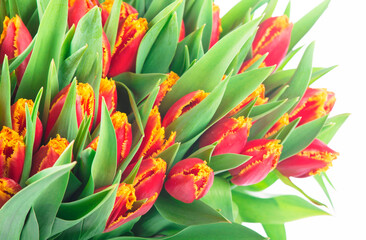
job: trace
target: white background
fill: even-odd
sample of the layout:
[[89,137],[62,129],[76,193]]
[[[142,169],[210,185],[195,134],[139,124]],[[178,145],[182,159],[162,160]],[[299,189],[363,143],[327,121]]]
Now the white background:
[[[334,215],[308,218],[286,224],[288,240],[298,240],[343,239],[347,240],[360,239],[366,239],[366,189],[365,185],[366,171],[366,143],[365,139],[366,133],[365,109],[366,97],[366,18],[365,14],[366,8],[366,1],[360,0],[333,0],[326,11],[316,24],[297,46],[308,45],[315,39],[315,51],[313,63],[314,67],[329,67],[335,65],[339,66],[316,82],[315,87],[325,87],[336,93],[337,102],[330,116],[348,112],[352,114],[329,145],[329,146],[340,153],[340,157],[334,161],[333,166],[327,173],[336,189],[329,188],[334,206],[334,210],[328,203],[326,198],[316,183],[313,179],[302,179],[295,182],[316,199],[329,205],[327,211]],[[321,0],[292,0],[290,21],[295,22],[317,5],[321,3]],[[217,0],[214,2],[220,6],[222,15],[238,2],[238,0]],[[287,4],[287,0],[279,0],[274,16],[282,15]],[[273,192],[283,191],[287,193],[296,194],[294,190],[277,184],[272,188]],[[250,224],[249,226],[265,234],[260,226]],[[290,67],[296,67],[299,57],[291,62]]]

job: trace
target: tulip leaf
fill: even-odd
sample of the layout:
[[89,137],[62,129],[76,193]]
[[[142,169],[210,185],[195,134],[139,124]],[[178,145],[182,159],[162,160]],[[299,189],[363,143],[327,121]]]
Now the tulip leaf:
[[277,4],[278,0],[269,0],[265,9],[263,13],[264,15],[262,22],[267,19],[271,17],[272,17],[272,15],[274,11]]
[[330,215],[322,210],[309,203],[303,199],[297,196],[291,195],[284,195],[275,197],[267,198],[263,198],[255,197],[251,195],[234,191],[232,193],[233,201],[240,206],[239,211],[240,219],[245,222],[259,223],[266,224],[281,224],[292,221],[308,217],[314,216],[325,215]]
[[232,116],[235,118],[237,118],[241,116],[247,117],[250,116],[251,112],[252,111],[254,107],[256,102],[257,102],[258,96],[256,98],[251,101],[234,115]]
[[176,155],[179,149],[180,145],[180,143],[176,143],[174,144],[159,154],[157,157],[162,158],[167,164],[167,173],[172,166]]
[[39,232],[39,225],[37,221],[36,215],[32,206],[29,212],[23,228],[21,233],[20,240],[38,240],[40,239]]
[[56,96],[59,91],[58,77],[57,73],[57,69],[54,60],[52,60],[50,66],[48,75],[47,80],[46,90],[43,108],[42,115],[42,122],[45,123],[47,122],[50,108],[52,99]]
[[284,224],[263,224],[263,227],[266,233],[269,238],[269,239],[274,240],[286,240],[286,232]]
[[260,67],[260,66],[266,58],[268,55],[268,53],[266,53],[262,56],[248,67],[245,71],[248,71],[256,69]]
[[177,9],[183,2],[183,0],[176,0],[170,4],[162,10],[155,16],[154,17],[150,22],[149,20],[149,26],[148,24],[149,29],[156,24],[160,23],[159,22],[167,20],[172,13],[177,10]]
[[214,170],[215,174],[223,172],[228,170],[233,169],[243,164],[252,158],[249,156],[238,154],[234,154],[228,153],[230,154],[225,154],[217,155],[213,156],[209,165],[213,170]]
[[283,69],[294,56],[301,50],[303,46],[300,47],[294,50],[292,50],[289,52],[287,54],[280,64],[277,69],[277,71],[279,71],[283,70]]
[[160,88],[159,87],[157,84],[153,90],[152,90],[150,94],[144,102],[140,105],[139,109],[142,125],[145,128],[150,114],[155,102],[157,96]]
[[9,71],[9,72],[13,72],[15,69],[19,67],[22,62],[26,59],[33,49],[36,38],[36,36],[35,37],[32,41],[24,51],[16,57],[10,60]]
[[137,222],[139,221],[140,217],[137,217],[123,224],[119,227],[116,229],[109,232],[105,232],[97,235],[93,237],[93,240],[98,240],[111,239],[115,237],[126,235],[128,235],[130,234],[132,229]]
[[222,214],[230,221],[234,221],[233,217],[232,200],[230,183],[225,179],[220,177],[215,176],[214,181],[212,186],[208,192],[201,200],[213,208],[216,209]]
[[302,38],[312,27],[315,23],[320,17],[327,8],[329,4],[330,0],[324,0],[324,1],[304,16],[294,24],[291,35],[291,39],[289,47],[289,51],[293,50],[292,49]]
[[[22,98],[33,99],[41,87],[46,87],[50,63],[54,58],[55,62],[55,65],[58,66],[61,47],[67,23],[67,3],[63,0],[50,0],[48,5],[41,20],[31,56],[16,95],[16,99]],[[41,103],[41,109],[43,109],[43,100]]]
[[73,154],[76,159],[77,159],[79,155],[83,150],[85,147],[86,140],[89,133],[89,129],[91,122],[91,116],[85,116],[80,125],[75,139],[75,146],[73,150]]
[[340,128],[350,115],[351,114],[345,113],[343,114],[341,114],[328,119],[327,120],[322,129],[320,133],[318,134],[317,138],[327,144],[328,144]]
[[334,207],[333,204],[331,197],[327,188],[324,182],[323,178],[326,178],[326,174],[325,176],[323,171],[322,173],[315,175],[314,178],[322,189],[324,193],[328,199],[328,200],[333,207]]
[[0,113],[1,111],[0,118],[0,126],[6,126],[12,129],[11,112],[11,83],[10,79],[8,62],[8,58],[6,55],[3,62],[1,75],[0,82]]
[[213,223],[222,222],[229,222],[226,218],[214,209],[203,202],[199,200],[193,202],[189,204],[179,201],[171,197],[168,193],[163,190],[160,194],[159,197],[155,203],[155,206],[160,214],[165,218],[175,223],[188,226],[193,225]]
[[282,96],[284,92],[288,89],[289,85],[283,85],[283,86],[279,88],[274,92],[270,95],[270,98],[269,103],[276,101]]
[[229,34],[222,39],[210,49],[207,53],[182,75],[179,81],[175,84],[170,92],[166,95],[161,104],[160,109],[163,115],[166,113],[170,106],[182,97],[189,93],[199,89],[210,92],[220,83],[225,73],[227,68],[237,54],[239,50],[248,39],[253,34],[260,19],[258,19],[248,23]]
[[283,145],[283,147],[282,152],[280,157],[280,161],[284,159],[288,158],[296,154],[307,147],[314,140],[321,130],[324,125],[326,120],[328,116],[324,116],[324,117],[314,120],[298,127],[294,129],[288,137],[286,141]]
[[[70,172],[70,171],[75,164],[73,163],[67,165],[55,167],[54,166],[48,175],[31,184],[15,195],[0,209],[0,239],[17,239],[20,237],[22,229],[28,213],[31,207],[37,200],[41,196],[48,196],[48,192],[58,191],[62,191],[59,189],[52,189],[48,187]],[[9,216],[12,216],[11,221],[9,221]]]
[[109,185],[112,183],[116,173],[117,165],[117,143],[115,130],[106,105],[103,98],[102,105],[100,136],[95,157],[91,168],[92,174],[94,180],[95,188],[98,188]]
[[228,68],[226,72],[227,74],[231,71],[233,70],[233,74],[237,74],[240,70],[244,61],[248,54],[251,50],[253,39],[254,41],[255,34],[253,34],[253,36],[249,38],[243,46],[240,51],[233,60]]
[[310,85],[316,81],[317,80],[324,75],[337,67],[337,65],[333,65],[335,66],[332,66],[328,68],[316,68],[312,71],[316,70],[316,72],[313,72],[312,77],[309,83],[309,85]]
[[143,157],[141,157],[136,163],[135,165],[129,174],[124,180],[123,178],[123,182],[127,184],[133,184],[133,183],[135,179],[141,164]]
[[193,153],[188,157],[186,158],[198,158],[202,160],[207,162],[208,166],[210,163],[212,154],[217,144],[217,142],[216,142],[212,144],[201,148],[196,151]]
[[259,105],[253,107],[248,117],[252,118],[252,121],[254,121],[266,116],[277,109],[281,106],[286,102],[286,100],[283,100],[275,102]]
[[241,1],[225,14],[221,20],[221,22],[223,30],[221,34],[222,34],[223,37],[239,26],[244,23],[245,18],[245,14],[243,13],[246,13],[257,4],[258,0],[241,0]]
[[113,2],[112,8],[109,15],[104,27],[104,31],[108,39],[110,45],[110,49],[108,49],[112,52],[114,48],[117,35],[121,8],[122,0],[117,0]]
[[[37,2],[34,0],[25,1],[19,0],[9,0],[8,2],[9,6],[8,11],[9,9],[9,17],[15,17],[15,14],[19,15],[24,23],[26,26],[31,17],[33,13],[37,8]],[[1,6],[2,9],[6,7]]]
[[286,126],[285,126],[281,129],[275,134],[267,138],[270,139],[276,139],[281,140],[281,144],[284,144],[286,141],[288,137],[297,126],[301,119],[302,118],[296,118],[298,119],[294,120]]
[[290,18],[291,6],[291,1],[289,0],[285,10],[284,12],[284,16],[285,15],[289,18]]
[[153,0],[151,4],[144,15],[144,17],[148,22],[152,21],[154,17],[158,15],[161,11],[176,1],[172,0]]

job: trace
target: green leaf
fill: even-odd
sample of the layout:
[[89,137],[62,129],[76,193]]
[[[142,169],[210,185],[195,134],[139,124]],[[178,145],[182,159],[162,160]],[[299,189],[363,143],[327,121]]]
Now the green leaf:
[[188,157],[186,158],[198,158],[202,160],[207,162],[208,165],[210,163],[212,154],[217,144],[218,143],[214,143],[214,144],[203,147],[199,149],[193,153]]
[[173,198],[167,193],[163,190],[155,203],[155,206],[160,214],[165,218],[175,223],[189,226],[190,225],[196,225],[212,223],[223,222],[228,222],[228,220],[217,211],[206,204],[199,200],[192,202],[194,203],[187,204],[179,201]]
[[272,240],[286,240],[286,232],[284,224],[263,224],[263,227],[268,237]]
[[233,201],[240,206],[239,210],[239,214],[242,221],[247,222],[267,224],[281,224],[292,221],[308,217],[314,216],[325,215],[330,215],[322,210],[309,203],[301,198],[297,196],[290,195],[286,195],[268,198],[262,198],[256,197],[243,193],[233,191],[232,195],[233,197]]
[[0,83],[0,113],[1,111],[0,118],[0,126],[6,126],[12,129],[11,112],[11,85],[9,71],[8,61],[8,57],[5,55],[3,63],[2,68]]
[[50,108],[52,100],[56,96],[59,91],[58,79],[57,70],[54,60],[52,59],[50,66],[48,75],[47,80],[46,90],[43,108],[42,115],[42,122],[45,123],[47,122]]
[[38,12],[39,20],[41,20],[48,4],[49,2],[49,0],[37,0],[37,8]]
[[327,8],[330,1],[331,0],[325,0],[295,23],[292,30],[290,46],[289,47],[289,51],[293,50],[292,49],[302,38],[312,27],[315,23],[320,17]]
[[159,87],[157,84],[153,90],[152,90],[150,94],[144,102],[140,105],[139,110],[140,115],[142,124],[143,127],[145,128],[150,114],[155,102],[157,96],[160,88]]
[[173,12],[177,10],[177,9],[183,2],[183,0],[177,0],[170,4],[162,10],[155,16],[154,17],[150,22],[149,20],[149,26],[148,24],[149,29],[154,25],[165,19],[167,19]]
[[176,143],[174,144],[159,154],[157,157],[162,158],[167,164],[167,173],[172,166],[176,155],[179,149],[180,145],[180,143]]
[[[17,14],[19,15],[24,23],[27,24],[31,17],[34,11],[36,10],[37,6],[37,2],[34,0],[25,1],[19,0],[9,0],[8,2],[9,6],[8,11],[10,12],[9,14],[10,16],[8,17],[14,17],[16,13]],[[1,8],[6,8],[2,6]]]
[[328,144],[340,128],[350,115],[351,114],[346,113],[345,114],[341,114],[328,119],[327,120],[323,127],[321,131],[318,135],[317,138],[327,144]]
[[22,231],[20,238],[22,240],[39,240],[39,225],[33,208],[31,208],[28,214],[27,219],[23,228]]
[[[324,75],[337,67],[337,65],[333,65],[335,66],[332,66],[328,68],[314,68],[313,71],[312,77],[309,83],[309,85],[310,85],[316,81],[317,80]],[[314,72],[315,71],[317,72]]]
[[9,71],[9,72],[13,72],[15,69],[19,67],[21,63],[25,60],[33,49],[36,38],[36,36],[35,36],[32,41],[24,51],[16,57],[10,60]]
[[282,101],[273,102],[261,105],[255,106],[252,109],[249,115],[248,116],[253,119],[251,120],[253,121],[257,120],[271,113],[277,109],[281,106],[286,102],[286,100],[282,100]]
[[185,95],[199,89],[210,92],[219,84],[227,68],[243,45],[254,32],[260,19],[252,21],[234,31],[222,39],[216,44],[195,64],[184,73],[178,82],[174,85],[172,89],[165,97],[161,104],[160,109],[162,114],[165,114],[171,105]]
[[270,18],[270,16],[271,18],[277,4],[278,0],[269,0],[267,5],[263,13],[264,15],[262,22],[266,19]]
[[283,145],[283,147],[282,152],[280,157],[280,161],[284,159],[288,158],[296,154],[307,147],[316,137],[324,125],[326,120],[328,116],[324,116],[324,117],[317,119],[305,124],[298,127],[294,129],[288,137],[286,141]]
[[284,92],[288,89],[289,85],[283,85],[283,86],[279,88],[274,92],[270,95],[270,98],[269,103],[276,101],[282,96]]
[[94,180],[95,188],[98,188],[109,185],[112,183],[116,173],[117,165],[117,143],[115,130],[106,105],[104,99],[103,100],[102,106],[101,121],[100,136],[96,153],[92,166],[92,175]]
[[289,0],[289,1],[284,12],[284,16],[285,15],[289,18],[290,18],[291,6],[291,1]]
[[243,164],[252,158],[249,156],[238,154],[220,154],[222,155],[217,155],[213,156],[209,165],[214,171],[217,174],[228,170],[233,169]]
[[174,2],[176,1],[172,0],[153,0],[151,4],[147,10],[144,16],[147,20],[149,22],[156,16],[164,9],[168,6]]
[[107,20],[104,26],[104,31],[107,37],[110,44],[110,48],[111,52],[112,52],[114,48],[117,35],[121,8],[122,0],[117,0],[113,2],[113,5]]
[[[283,70],[283,69],[292,58],[302,49],[302,46],[298,48],[287,53],[287,54],[283,60],[280,64],[276,71],[278,72],[279,71]],[[289,3],[290,5],[290,2]]]
[[129,174],[123,181],[124,183],[129,184],[133,184],[134,181],[140,167],[143,157],[141,157],[136,163],[135,165]]
[[325,176],[323,175],[324,173],[325,172],[318,174],[314,176],[314,178],[322,189],[324,193],[328,199],[328,200],[333,207],[334,207],[333,204],[331,197],[327,188],[325,184],[323,179]]
[[[46,87],[50,63],[54,58],[57,67],[62,43],[67,23],[67,2],[63,0],[50,0],[40,23],[36,41],[29,61],[16,95],[16,99],[22,98],[33,99],[41,87]],[[41,110],[43,107],[43,100],[41,103]]]
[[75,146],[73,152],[74,157],[77,159],[77,158],[81,152],[85,147],[86,140],[89,133],[89,129],[91,122],[91,116],[85,116],[80,125],[75,139]]
[[301,119],[302,118],[297,118],[286,126],[285,126],[281,129],[275,134],[272,136],[268,138],[271,139],[276,139],[281,140],[281,144],[284,144],[286,141],[288,137],[297,126]]
[[254,41],[255,34],[253,34],[253,36],[248,39],[241,49],[237,55],[233,60],[229,66],[226,72],[226,74],[229,74],[232,70],[233,72],[233,74],[237,74],[240,70],[242,65],[248,54],[251,50],[253,39]]

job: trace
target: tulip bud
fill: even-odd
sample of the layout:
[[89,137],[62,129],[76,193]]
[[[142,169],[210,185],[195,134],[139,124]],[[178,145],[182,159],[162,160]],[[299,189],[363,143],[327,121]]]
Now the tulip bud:
[[210,42],[209,49],[219,41],[220,35],[222,31],[221,21],[220,16],[220,9],[218,5],[214,4],[213,5],[213,10],[212,8],[213,13],[212,30]]
[[325,172],[332,164],[332,161],[336,159],[339,154],[333,150],[329,148],[326,144],[316,138],[310,145],[299,153],[280,162],[277,167],[277,171],[278,169],[282,175],[289,177],[303,178],[315,175],[321,172]]
[[[124,25],[123,24],[125,20],[129,15],[138,13],[137,10],[127,3],[126,2],[122,2],[121,5],[119,22],[118,26]],[[101,4],[100,6],[102,10],[102,22],[103,26],[104,26],[109,16],[113,6],[114,0],[107,0],[102,3]]]
[[108,76],[113,77],[120,74],[124,72],[134,72],[136,64],[137,52],[142,39],[145,35],[148,28],[148,24],[145,18],[141,18],[137,19],[138,14],[130,14],[126,19],[123,24],[120,28],[114,48],[112,52],[112,57],[109,71]]
[[148,199],[140,199],[132,185],[124,183],[120,183],[119,187],[118,187],[116,199],[111,213],[107,221],[106,226],[104,232],[109,232],[114,230],[122,225],[127,222],[131,220],[147,213],[153,205],[157,199],[158,193],[156,193]]
[[102,50],[103,54],[102,69],[102,77],[104,77],[106,76],[108,72],[110,67],[111,57],[111,51],[110,44],[106,35],[104,31],[102,33]]
[[[167,165],[163,159],[159,158],[147,158],[142,161],[137,174],[134,180],[133,185],[137,196],[141,199],[149,198],[155,194],[155,192],[159,194],[162,188],[164,182]],[[123,173],[122,178],[123,179],[127,177],[135,166],[137,164],[130,164]]]
[[268,99],[269,98],[265,98],[265,88],[264,84],[261,84],[257,89],[246,98],[238,105],[232,110],[228,113],[226,117],[229,117],[234,115],[240,111],[242,109],[248,104],[252,101],[257,98],[256,103],[255,101],[255,106],[261,105],[267,103]]
[[188,158],[180,161],[174,165],[169,174],[166,181],[165,186],[166,191],[174,198],[185,203],[191,203],[195,200],[197,200],[205,196],[213,184],[214,176],[213,170],[207,166],[206,161],[196,158]]
[[158,94],[155,101],[154,106],[159,106],[161,102],[167,93],[171,90],[175,83],[179,80],[179,76],[175,73],[174,72],[170,72],[168,75],[168,77],[160,86]]
[[[32,113],[34,104],[32,100],[28,100],[24,99],[21,98],[15,103],[11,106],[12,126],[13,130],[15,131],[24,138],[26,133],[26,121],[25,104],[27,104],[29,109],[30,113]],[[43,134],[43,127],[41,122],[38,116],[37,115],[36,123],[35,136],[33,148],[33,151],[36,151],[39,147],[40,146]]]
[[144,158],[155,157],[159,155],[162,152],[173,144],[174,144],[176,133],[174,132],[171,133],[169,138],[166,140],[165,133],[165,128],[161,126],[161,117],[157,107],[154,107],[150,114],[144,131],[145,135],[141,144],[131,163],[135,163],[137,161],[142,157]]
[[[82,83],[77,83],[76,104],[76,114],[78,126],[80,126],[81,122],[85,115],[91,116],[91,122],[93,122],[95,106],[94,92],[92,87],[87,83],[86,84]],[[61,111],[63,107],[68,93],[70,88],[71,84],[69,84],[56,95],[51,104],[45,135],[45,139],[48,139],[49,134],[57,120]],[[91,124],[89,130],[90,130],[92,126]]]
[[295,108],[291,113],[289,117],[289,121],[291,122],[297,118],[302,117],[298,125],[299,126],[311,121],[319,118],[324,116],[330,112],[334,105],[335,101],[335,97],[333,92],[329,92],[323,88],[318,89],[314,88],[308,88],[304,95]]
[[256,140],[248,141],[242,153],[243,155],[252,156],[252,158],[243,164],[236,168],[229,171],[233,177],[231,180],[235,185],[239,185],[243,186],[255,184],[263,180],[268,174],[271,171],[275,168],[278,162],[282,149],[282,145],[279,144],[280,140],[258,139]]
[[283,127],[288,125],[289,123],[289,118],[288,113],[285,113],[271,128],[267,133],[266,132],[265,138],[267,138],[275,134]]
[[204,91],[200,90],[189,93],[189,94],[186,95],[173,104],[167,112],[163,120],[162,124],[163,128],[168,126],[176,119],[193,108],[197,105],[207,97],[209,93],[205,93]]
[[22,189],[19,184],[17,184],[14,180],[7,178],[0,178],[0,210],[4,204],[12,197],[18,192]]
[[61,154],[62,154],[69,144],[69,143],[65,138],[61,138],[60,135],[57,135],[56,138],[51,139],[46,145],[41,146],[39,150],[34,155],[32,164],[31,175],[33,175],[45,169],[53,166]]
[[[121,165],[120,164],[127,156],[129,154],[132,142],[132,135],[131,126],[128,122],[128,119],[126,114],[118,111],[111,115],[111,117],[112,123],[114,127],[116,135],[117,143],[117,153],[119,154],[117,157],[117,165]],[[96,151],[97,149],[98,144],[99,140],[99,136],[98,136],[89,144],[89,148],[90,147]]]
[[183,40],[185,37],[185,25],[183,21],[181,22],[181,26],[179,38],[179,42]]
[[68,3],[68,24],[70,29],[73,24],[76,27],[80,19],[90,10],[95,6],[98,6],[98,1],[96,0],[69,0]]
[[[32,40],[32,37],[24,24],[21,19],[17,14],[16,16],[10,19],[6,16],[3,23],[3,31],[0,37],[0,64],[2,64],[4,59],[5,55],[7,55],[9,59],[15,58],[19,55],[28,47]],[[30,58],[30,54],[19,66],[15,71],[17,79],[17,86],[19,86],[24,73]]]
[[247,138],[249,134],[249,130],[251,126],[251,118],[238,117],[240,118],[225,118],[221,120],[205,132],[200,139],[199,144],[200,149],[205,146],[218,142],[212,154],[213,156],[216,155],[230,153],[238,154],[242,152],[247,141]]
[[4,126],[0,132],[0,178],[12,178],[15,182],[19,182],[22,174],[24,162],[25,154],[25,145],[22,137],[15,131],[9,128]]
[[97,126],[100,122],[102,104],[102,99],[104,98],[108,111],[112,113],[116,110],[117,102],[117,93],[115,81],[111,80],[113,79],[108,80],[108,78],[102,78],[100,83],[99,94],[99,103],[97,116],[96,120],[96,124]]

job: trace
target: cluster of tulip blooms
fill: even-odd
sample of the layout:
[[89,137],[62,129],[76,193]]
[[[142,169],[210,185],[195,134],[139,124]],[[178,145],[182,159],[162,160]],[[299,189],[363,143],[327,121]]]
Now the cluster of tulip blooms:
[[[252,20],[254,14],[266,1],[241,1],[221,19],[219,7],[210,0],[141,0],[131,1],[111,0],[69,0],[31,1],[25,5],[16,0],[0,1],[0,18],[3,22],[0,44],[1,81],[0,88],[0,239],[106,239],[119,236],[160,237],[187,239],[201,231],[208,234],[206,239],[238,238],[249,235],[254,239],[265,239],[260,235],[241,225],[242,221],[262,223],[269,237],[283,236],[283,223],[305,217],[327,213],[314,205],[323,205],[304,194],[311,203],[297,196],[282,196],[270,199],[254,197],[251,193],[265,190],[278,179],[298,190],[289,177],[299,178],[314,177],[322,184],[326,171],[339,154],[326,145],[349,115],[327,118],[335,103],[335,94],[323,88],[311,88],[310,84],[333,68],[312,68],[313,43],[307,47],[297,69],[282,70],[300,48],[293,50],[294,46],[316,21],[327,6],[327,0],[294,25],[289,19],[289,6],[283,16],[271,17],[274,7],[270,2],[264,10],[264,17]],[[293,212],[287,216],[286,206],[300,208],[299,215]],[[269,211],[273,216],[262,216],[262,211]]]

